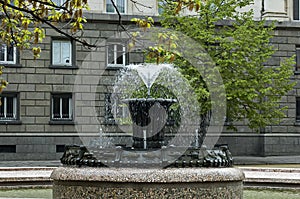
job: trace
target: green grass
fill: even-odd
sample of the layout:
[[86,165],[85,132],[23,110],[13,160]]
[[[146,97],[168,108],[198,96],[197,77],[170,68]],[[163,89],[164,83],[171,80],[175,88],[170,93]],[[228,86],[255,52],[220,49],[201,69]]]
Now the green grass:
[[262,168],[300,168],[300,164],[258,164],[256,165],[235,165],[235,167],[247,167]]
[[48,189],[42,189],[36,188],[38,189],[33,189],[29,188],[31,189],[20,189],[4,190],[0,190],[0,198],[2,197],[19,198],[35,198],[52,199],[52,189],[46,188]]
[[[291,191],[287,190],[255,190],[249,189],[251,190],[244,190],[244,194],[243,195],[244,199],[299,199],[300,197],[300,190],[295,190]],[[38,189],[20,189],[4,190],[0,190],[0,199],[1,197],[18,198],[35,198],[52,199],[52,189],[40,189],[36,188]]]
[[243,194],[244,198],[245,199],[299,199],[300,197],[300,190],[292,190],[294,191],[282,190],[244,190]]

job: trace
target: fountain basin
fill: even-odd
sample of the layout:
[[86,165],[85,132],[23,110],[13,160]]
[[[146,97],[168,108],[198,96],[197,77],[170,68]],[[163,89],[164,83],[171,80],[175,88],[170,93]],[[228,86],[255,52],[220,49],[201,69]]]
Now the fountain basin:
[[53,198],[142,198],[199,198],[203,199],[210,198],[219,199],[238,198],[242,198],[243,192],[243,183],[244,175],[242,171],[236,168],[171,168],[163,169],[157,168],[147,169],[125,168],[116,168],[66,167],[60,167],[53,171],[51,177],[53,180]]

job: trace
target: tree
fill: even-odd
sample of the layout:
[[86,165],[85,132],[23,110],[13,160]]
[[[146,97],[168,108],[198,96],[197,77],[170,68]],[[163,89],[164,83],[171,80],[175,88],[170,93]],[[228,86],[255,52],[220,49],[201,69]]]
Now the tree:
[[[290,78],[293,73],[294,57],[285,60],[277,67],[265,65],[275,51],[269,42],[272,37],[272,32],[274,25],[266,26],[265,20],[257,21],[253,21],[253,11],[239,12],[240,8],[250,5],[252,1],[248,0],[239,1],[233,0],[217,0],[195,1],[191,0],[183,1],[163,0],[164,10],[161,19],[162,26],[170,29],[179,31],[184,33],[198,42],[205,48],[215,63],[223,79],[226,91],[227,105],[227,117],[231,122],[247,119],[249,127],[256,130],[267,125],[280,122],[278,119],[284,117],[283,111],[288,107],[280,107],[279,102],[282,96],[292,89],[294,84],[290,82]],[[175,61],[182,74],[188,79],[198,95],[198,101],[202,104],[204,113],[209,112],[210,106],[210,94],[201,75],[195,69],[192,65],[177,57]],[[183,15],[181,11],[185,9],[192,11],[193,15]]]
[[[1,22],[0,37],[3,43],[16,46],[20,49],[32,49],[34,58],[38,58],[41,51],[41,48],[37,45],[45,38],[45,33],[44,29],[45,25],[51,27],[59,33],[88,47],[93,47],[94,45],[86,43],[80,36],[80,32],[83,31],[84,23],[86,21],[83,15],[83,11],[88,8],[87,0],[65,0],[64,3],[60,4],[61,1],[49,0],[0,0]],[[6,87],[7,83],[6,81],[0,78],[0,92],[1,94],[2,89]],[[0,69],[0,77],[1,77],[3,66]]]
[[83,15],[83,11],[88,8],[87,0],[65,0],[61,5],[61,1],[49,0],[0,0],[0,10],[2,14],[1,19],[1,27],[0,34],[1,40],[5,43],[14,45],[21,49],[25,48],[29,49],[31,48],[36,59],[41,51],[37,44],[42,41],[45,36],[44,26],[47,25],[63,35],[89,47],[91,45],[86,43],[80,36],[79,32],[83,30],[83,24],[86,20]]
[[[4,79],[1,78],[2,72],[2,68],[0,65],[0,94],[5,87],[6,87],[7,83]],[[1,101],[0,104],[1,106]]]

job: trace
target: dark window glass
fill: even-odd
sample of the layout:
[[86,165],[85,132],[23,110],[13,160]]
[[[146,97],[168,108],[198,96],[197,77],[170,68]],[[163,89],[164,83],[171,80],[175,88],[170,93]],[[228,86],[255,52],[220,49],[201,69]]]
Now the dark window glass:
[[296,120],[299,121],[300,121],[300,97],[297,97],[296,100]]
[[4,116],[4,97],[1,97],[1,101],[0,110],[0,118],[3,118]]
[[2,94],[1,98],[0,113],[0,120],[16,120],[17,118],[17,95],[15,94]]
[[108,63],[110,64],[114,64],[114,45],[109,45],[108,48]]
[[6,46],[5,45],[1,45],[0,48],[0,61],[5,61],[5,50]]
[[7,46],[7,61],[12,61],[10,62],[14,61],[14,47],[13,46],[9,46],[8,48]]
[[0,45],[0,62],[1,62],[5,64],[15,64],[16,62],[16,49],[15,47],[11,45],[8,46],[4,44],[1,45],[0,43],[1,47]]
[[126,61],[126,50],[124,46],[125,45],[119,44],[109,44],[107,48],[107,57],[108,65],[114,66],[112,65],[124,66]]
[[[116,0],[114,1],[117,7],[119,12],[121,13],[125,13],[125,0]],[[114,13],[116,12],[111,1],[112,0],[107,0],[106,5],[106,12],[110,13]]]
[[299,20],[299,0],[293,0],[293,19],[295,20]]
[[123,61],[124,54],[125,52],[123,50],[123,46],[121,45],[116,45],[117,47],[117,64],[124,64]]
[[13,97],[6,97],[7,102],[6,103],[6,107],[7,111],[6,116],[8,118],[13,118],[14,116],[14,109],[13,111],[14,107],[13,102]]
[[300,68],[300,48],[298,47],[296,47],[296,70],[298,70],[299,72]]
[[61,120],[72,119],[72,107],[70,103],[70,99],[72,98],[71,94],[56,94],[52,96],[52,119],[57,120]]
[[60,118],[60,98],[58,96],[54,96],[53,99],[53,118]]
[[70,118],[69,102],[69,98],[67,97],[63,97],[62,100],[62,106],[61,104],[62,108],[62,118]]

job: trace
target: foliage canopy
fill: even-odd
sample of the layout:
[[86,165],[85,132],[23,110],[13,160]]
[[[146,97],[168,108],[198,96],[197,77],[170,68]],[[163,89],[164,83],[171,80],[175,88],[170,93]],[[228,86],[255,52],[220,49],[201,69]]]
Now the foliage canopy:
[[[294,84],[289,80],[293,73],[294,57],[289,58],[281,61],[280,66],[274,66],[268,65],[268,61],[275,51],[270,42],[274,25],[266,26],[265,20],[257,21],[253,20],[253,11],[239,12],[240,8],[250,5],[253,1],[249,0],[238,1],[234,0],[217,0],[195,1],[192,0],[182,1],[162,0],[164,11],[161,18],[162,26],[174,30],[179,31],[194,39],[204,47],[215,63],[222,77],[226,91],[227,105],[227,119],[232,122],[247,119],[249,127],[256,130],[269,124],[279,123],[279,119],[284,117],[284,110],[288,107],[283,107],[279,106],[279,102],[282,96],[292,89]],[[202,76],[192,65],[180,58],[176,58],[175,64],[189,81],[195,90],[204,112],[209,111],[212,102],[210,100],[210,92],[207,88]],[[184,9],[191,11],[192,15],[183,14]]]
[[[33,53],[34,58],[38,58],[41,51],[41,49],[38,45],[45,37],[45,24],[59,33],[84,45],[89,46],[93,46],[83,41],[78,32],[83,30],[85,19],[83,15],[83,11],[88,8],[87,0],[66,0],[62,1],[52,0],[0,0],[0,13],[1,11],[0,20],[0,37],[3,43],[10,45],[12,44],[20,49],[31,49]],[[5,88],[7,82],[0,78],[0,93],[4,87]],[[2,68],[0,68],[0,76],[2,73]]]

